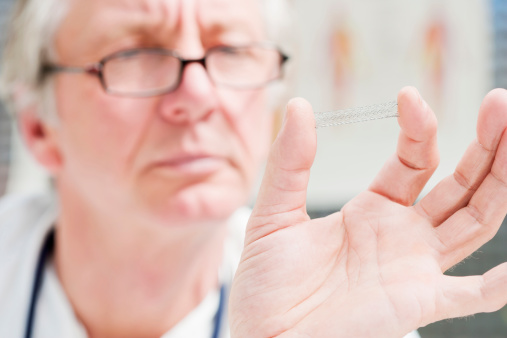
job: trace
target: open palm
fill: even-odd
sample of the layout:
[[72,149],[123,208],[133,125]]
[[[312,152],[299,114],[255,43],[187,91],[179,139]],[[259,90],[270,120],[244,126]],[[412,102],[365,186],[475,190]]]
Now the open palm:
[[262,187],[247,229],[244,252],[232,288],[230,310],[232,337],[400,337],[416,328],[441,319],[497,310],[507,303],[507,264],[502,264],[482,276],[454,277],[442,275],[446,270],[465,258],[495,235],[507,211],[507,137],[501,137],[507,125],[507,91],[497,90],[490,93],[482,105],[477,128],[477,139],[469,147],[453,175],[443,180],[417,204],[412,205],[438,164],[435,116],[413,88],[403,88],[398,98],[401,130],[396,154],[388,161],[368,190],[353,199],[339,212],[320,219],[310,220],[306,212],[305,200],[310,168],[316,151],[316,137],[311,107],[302,100],[291,101],[283,127],[272,149]]

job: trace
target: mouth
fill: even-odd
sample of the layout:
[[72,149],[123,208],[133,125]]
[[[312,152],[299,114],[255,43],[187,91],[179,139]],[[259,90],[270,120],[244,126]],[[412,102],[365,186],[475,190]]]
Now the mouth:
[[179,156],[163,161],[157,163],[156,167],[172,171],[177,173],[189,175],[208,175],[217,171],[226,164],[226,160],[221,157],[206,155],[182,155],[184,156]]

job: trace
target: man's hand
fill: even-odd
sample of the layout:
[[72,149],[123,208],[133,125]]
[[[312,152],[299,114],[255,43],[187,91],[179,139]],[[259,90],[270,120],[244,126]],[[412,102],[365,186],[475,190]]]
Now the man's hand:
[[282,129],[273,145],[261,189],[247,228],[244,252],[233,284],[230,303],[232,337],[400,337],[416,328],[442,319],[498,310],[507,303],[507,264],[499,265],[482,276],[454,277],[443,275],[445,271],[465,258],[494,236],[507,212],[507,136],[503,136],[507,123],[507,91],[495,90],[488,94],[481,107],[477,130],[477,138],[469,147],[453,174],[440,182],[430,193],[413,206],[415,200],[438,165],[435,116],[414,88],[403,88],[398,97],[401,130],[396,154],[389,159],[369,188],[344,206],[341,211],[324,218],[311,220],[306,212],[306,189],[316,149],[316,135],[312,110],[306,101],[299,99],[290,102]]

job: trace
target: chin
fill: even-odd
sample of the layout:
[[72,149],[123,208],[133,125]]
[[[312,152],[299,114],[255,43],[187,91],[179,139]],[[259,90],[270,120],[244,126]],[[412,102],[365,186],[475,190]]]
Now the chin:
[[165,226],[178,226],[206,224],[215,224],[226,221],[236,210],[246,204],[253,187],[253,180],[247,171],[238,170],[230,166],[226,166],[209,175],[185,175],[167,170],[154,171],[148,180],[144,180],[138,185],[139,189],[135,195],[149,218],[154,217]]
[[197,184],[183,189],[175,194],[160,202],[155,204],[155,213],[167,224],[184,225],[214,223],[225,222],[239,207],[244,206],[247,200],[248,192],[233,185]]

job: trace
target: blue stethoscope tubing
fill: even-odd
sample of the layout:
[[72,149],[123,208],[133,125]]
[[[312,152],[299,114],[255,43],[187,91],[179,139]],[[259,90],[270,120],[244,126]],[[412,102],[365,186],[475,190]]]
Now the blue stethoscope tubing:
[[[36,307],[38,299],[42,286],[45,265],[49,256],[52,252],[54,247],[54,242],[55,232],[53,228],[46,236],[38,258],[33,283],[25,329],[25,338],[32,338],[33,333],[33,329],[36,311]],[[218,308],[214,318],[214,326],[211,338],[219,338],[224,310],[226,301],[226,294],[227,292],[225,284],[222,284],[220,291]]]

